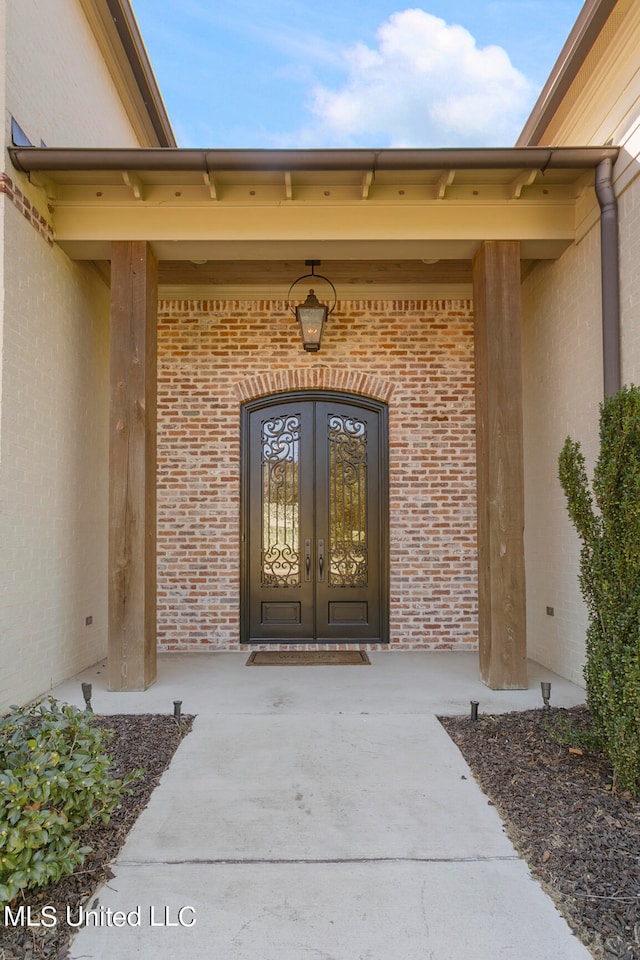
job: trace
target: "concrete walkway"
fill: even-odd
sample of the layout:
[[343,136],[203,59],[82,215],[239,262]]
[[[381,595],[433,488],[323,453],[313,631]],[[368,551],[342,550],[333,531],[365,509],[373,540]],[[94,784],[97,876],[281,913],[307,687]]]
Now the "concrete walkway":
[[246,654],[176,655],[161,658],[159,681],[144,694],[109,694],[105,688],[106,669],[100,665],[52,691],[56,697],[83,706],[80,680],[92,681],[95,712],[173,712],[173,700],[182,699],[184,713],[198,714],[193,732],[185,739],[113,866],[115,877],[99,891],[94,923],[80,931],[72,943],[71,958],[174,960],[536,960],[588,960],[590,953],[577,941],[509,843],[496,812],[478,788],[460,754],[438,723],[436,714],[469,714],[469,700],[480,700],[480,713],[542,707],[540,680],[552,680],[551,704],[569,706],[583,701],[583,691],[531,663],[528,692],[491,692],[477,680],[477,654],[372,653],[372,666],[312,667],[245,667]]

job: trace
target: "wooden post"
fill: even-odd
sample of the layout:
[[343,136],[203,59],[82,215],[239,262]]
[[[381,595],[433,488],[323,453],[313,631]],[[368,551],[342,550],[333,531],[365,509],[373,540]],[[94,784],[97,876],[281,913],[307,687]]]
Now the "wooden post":
[[157,263],[147,242],[113,242],[111,268],[110,398],[109,604],[109,689],[121,691],[146,689],[156,679],[156,381]]
[[482,244],[473,261],[477,434],[476,439],[477,461],[480,677],[491,689],[527,689],[524,545],[524,486],[523,453],[520,277],[520,251],[518,241],[490,241]]

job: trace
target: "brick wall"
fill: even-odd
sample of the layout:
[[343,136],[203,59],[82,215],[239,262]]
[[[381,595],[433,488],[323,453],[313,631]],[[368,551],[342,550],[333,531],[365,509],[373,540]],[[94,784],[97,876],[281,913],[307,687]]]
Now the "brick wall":
[[[2,356],[0,415],[0,713],[12,703],[24,703],[105,656],[107,640],[107,598],[109,347],[109,290],[90,266],[71,263],[5,195],[3,214],[8,239],[4,242],[4,314],[0,321]],[[87,616],[94,618],[91,625],[84,624]]]
[[[13,116],[33,144],[39,145],[42,140],[48,147],[92,147],[139,146],[122,99],[92,31],[82,3],[72,0],[4,0],[1,10],[5,31],[5,45],[2,72],[5,90],[3,134],[6,146],[10,141],[9,117]],[[10,160],[6,152],[0,160],[0,167],[13,175]]]
[[389,403],[390,493],[391,647],[399,649],[473,649],[477,642],[477,588],[475,514],[475,460],[472,308],[468,301],[340,302],[331,317],[319,355],[303,352],[294,320],[282,301],[204,301],[164,301],[159,304],[158,361],[158,637],[161,650],[239,649],[240,404],[247,399],[282,391],[309,388],[340,390],[376,397]]
[[49,244],[53,246],[54,238],[54,232],[52,227],[40,211],[26,196],[13,180],[5,173],[0,173],[0,194],[5,195],[22,215]]
[[638,320],[640,313],[640,271],[638,267],[640,252],[640,178],[631,182],[619,197],[619,237],[621,286],[620,293],[621,323],[621,365],[622,382],[640,384],[640,324]]
[[[600,255],[599,230],[596,226],[558,261],[538,265],[523,284],[523,384],[525,492],[525,557],[527,576],[527,635],[529,657],[577,683],[582,683],[587,617],[578,582],[579,539],[568,517],[565,497],[558,480],[558,457],[567,434],[581,442],[590,477],[598,450],[598,406],[603,394],[600,304]],[[553,608],[554,616],[547,615],[547,607]]]

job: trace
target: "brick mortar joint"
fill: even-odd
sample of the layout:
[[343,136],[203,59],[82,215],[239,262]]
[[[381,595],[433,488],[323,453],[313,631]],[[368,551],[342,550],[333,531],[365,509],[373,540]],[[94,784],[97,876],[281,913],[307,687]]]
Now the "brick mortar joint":
[[42,238],[52,245],[55,237],[53,228],[39,210],[26,196],[6,172],[1,172],[0,177],[0,193],[5,195]]

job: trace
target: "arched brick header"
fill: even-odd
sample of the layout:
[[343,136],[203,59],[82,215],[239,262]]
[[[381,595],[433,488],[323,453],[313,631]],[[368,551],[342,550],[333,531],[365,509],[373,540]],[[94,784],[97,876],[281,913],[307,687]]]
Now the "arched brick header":
[[239,381],[234,384],[239,400],[243,402],[276,393],[298,390],[313,389],[337,390],[370,397],[388,403],[394,391],[395,385],[384,379],[353,370],[319,367],[302,369],[285,369],[271,371]]

